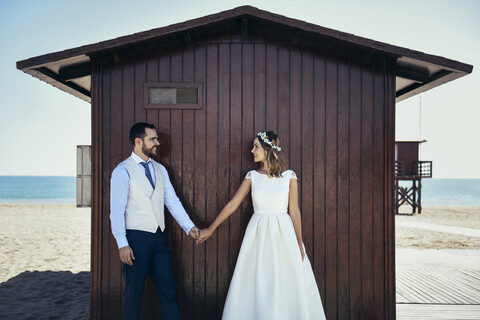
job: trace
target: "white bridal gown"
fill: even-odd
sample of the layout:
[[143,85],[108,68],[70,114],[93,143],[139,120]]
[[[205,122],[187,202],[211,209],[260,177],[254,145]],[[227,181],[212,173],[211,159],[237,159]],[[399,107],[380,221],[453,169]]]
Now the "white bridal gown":
[[253,171],[247,172],[246,179],[251,179],[251,189],[254,211],[246,230],[231,283],[229,288],[222,319],[227,320],[237,319],[242,320],[276,320],[325,319],[324,311],[310,262],[306,256],[302,261],[292,221],[287,211],[288,207],[290,179],[296,179],[295,172],[288,170],[283,173],[281,178],[270,178],[266,175]]

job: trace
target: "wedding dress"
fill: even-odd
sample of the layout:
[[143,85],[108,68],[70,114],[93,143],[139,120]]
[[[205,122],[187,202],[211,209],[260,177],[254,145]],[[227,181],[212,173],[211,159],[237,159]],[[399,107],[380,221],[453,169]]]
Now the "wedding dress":
[[222,318],[224,320],[274,320],[325,319],[324,311],[310,262],[305,254],[303,262],[292,221],[288,213],[289,189],[290,179],[297,179],[294,171],[288,170],[283,173],[281,178],[270,178],[265,174],[253,171],[248,172],[245,178],[251,180],[251,192],[254,212],[247,227],[227,296]]

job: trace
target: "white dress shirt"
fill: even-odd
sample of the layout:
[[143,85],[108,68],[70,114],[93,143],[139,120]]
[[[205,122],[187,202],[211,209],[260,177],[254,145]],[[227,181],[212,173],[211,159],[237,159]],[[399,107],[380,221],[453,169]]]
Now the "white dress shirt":
[[[127,203],[130,185],[130,177],[126,169],[123,165],[119,164],[112,172],[111,181],[110,208],[110,215],[112,232],[117,242],[119,249],[129,245],[126,237],[125,218],[125,211]],[[164,203],[173,217],[186,233],[189,234],[190,230],[195,226],[188,215],[176,194],[174,189],[169,179],[168,173],[164,166],[160,164],[164,178]],[[145,171],[140,162],[146,162],[132,151],[131,156],[137,163],[140,168]],[[156,178],[154,168],[149,158],[147,162],[155,186]]]

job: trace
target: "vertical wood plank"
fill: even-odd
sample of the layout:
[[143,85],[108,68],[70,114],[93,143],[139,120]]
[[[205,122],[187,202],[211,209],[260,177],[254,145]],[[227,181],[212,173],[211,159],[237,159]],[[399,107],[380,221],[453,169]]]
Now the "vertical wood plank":
[[[251,108],[254,113],[253,124],[253,133],[255,134],[260,131],[273,129],[267,128],[266,95],[266,88],[267,84],[266,79],[266,70],[267,66],[266,61],[266,48],[265,44],[254,44],[254,69],[252,70],[253,74],[253,82],[245,81],[245,77],[250,73],[244,71],[244,91],[247,86],[251,86],[253,84],[254,99],[251,103],[248,99],[243,104],[244,108]],[[244,64],[244,68],[249,68],[249,64]]]
[[[194,110],[183,110],[182,127],[183,142],[182,145],[182,184],[183,204],[187,212],[190,216],[194,209],[193,205],[194,201],[194,165],[195,135],[195,129]],[[188,318],[195,317],[194,312],[193,295],[194,265],[193,267],[194,243],[191,237],[185,234],[184,229],[180,229],[182,240],[182,249],[180,254],[182,258],[181,265],[183,276],[183,290],[184,299],[182,307],[184,312],[183,317]],[[182,83],[192,83],[194,80],[194,52],[193,47],[189,46],[183,51],[182,68]]]
[[[160,109],[158,112],[158,122],[157,130],[158,132],[160,145],[159,160],[167,169],[170,167],[171,159],[170,161],[171,151],[171,136],[170,127],[171,111],[168,109]],[[158,82],[170,82],[171,68],[171,58],[170,54],[160,52],[158,58]],[[165,216],[166,228],[171,228],[172,218],[168,215]]]
[[372,318],[374,314],[373,295],[373,197],[373,152],[374,148],[373,141],[373,84],[372,67],[370,58],[365,57],[362,72],[362,139],[361,143],[362,147],[362,185],[361,189],[362,193],[362,257],[361,261],[362,269],[362,316],[365,318]]
[[[146,122],[146,112],[144,108],[144,97],[143,92],[144,88],[144,84],[146,81],[146,72],[147,74],[146,65],[146,50],[141,50],[135,53],[135,64],[134,91],[134,118],[130,120],[131,125],[137,122]],[[128,81],[127,79],[124,80]]]
[[290,131],[289,129],[290,123],[290,73],[290,56],[289,47],[281,46],[278,50],[278,89],[277,93],[278,97],[278,108],[277,112],[278,122],[278,131],[277,133],[282,141],[282,151],[289,165],[290,165],[290,139],[289,135]]
[[[182,110],[178,110],[172,109],[170,113],[171,158],[170,169],[169,175],[177,195],[182,203],[184,203],[183,192],[183,156],[182,154],[184,141],[183,130],[183,114]],[[185,301],[185,270],[183,269],[182,258],[183,243],[182,242],[182,231],[176,222],[172,222],[170,230],[170,240],[169,244],[172,252],[172,261],[179,291],[179,305],[182,306],[189,301]],[[178,50],[172,52],[170,63],[170,68],[171,74],[170,81],[174,83],[181,83],[183,71],[182,59],[182,52]]]
[[118,137],[122,145],[123,158],[127,158],[133,149],[129,137],[129,129],[134,124],[135,118],[135,98],[136,82],[138,81],[135,76],[136,62],[135,54],[131,53],[125,55],[122,62],[122,90],[113,94],[123,95],[121,111],[123,117],[122,122],[114,125],[121,125],[122,129],[122,134]]
[[[252,140],[254,136],[258,131],[254,132],[254,128],[257,122],[264,123],[265,108],[264,107],[264,87],[265,83],[264,70],[264,55],[262,55],[264,47],[261,48],[259,53],[256,45],[248,44],[244,44],[242,50],[242,101],[241,106],[242,112],[241,129],[242,133],[241,146],[241,171],[240,184],[246,173],[253,168],[252,153],[250,152],[252,148]],[[252,209],[251,196],[247,195],[241,206],[240,236],[236,241],[240,247],[246,227],[253,211]],[[256,61],[258,57],[261,61]]]
[[385,211],[384,200],[384,184],[385,180],[384,173],[384,157],[386,156],[384,140],[385,141],[384,111],[386,107],[384,93],[385,95],[384,81],[385,61],[382,59],[378,59],[374,66],[374,77],[373,81],[374,91],[373,111],[374,149],[373,159],[374,163],[373,199],[374,213],[373,234],[374,256],[374,293],[373,297],[375,308],[376,317],[385,317],[385,273],[384,258],[385,252],[384,229],[385,224],[384,219],[385,214],[390,214]]
[[266,44],[266,81],[265,85],[266,95],[266,110],[265,123],[262,127],[259,122],[256,133],[261,130],[271,130],[279,134],[278,129],[278,84],[279,86],[278,75],[279,70],[278,67],[278,47],[275,45]]
[[337,287],[338,275],[337,269],[338,267],[337,255],[338,241],[337,236],[338,232],[337,219],[337,172],[338,168],[337,163],[337,106],[338,102],[337,71],[337,56],[333,53],[327,53],[326,68],[326,75],[327,79],[326,84],[326,143],[325,147],[326,157],[326,229],[325,240],[327,244],[326,251],[326,285],[328,289],[325,299],[326,313],[327,318],[332,319],[337,318],[338,299],[337,301],[338,291]]
[[[147,48],[146,73],[146,82],[159,82],[159,50],[157,47]],[[152,123],[156,126],[159,137],[159,142],[160,140],[159,125],[158,121],[159,111],[154,109],[146,110],[146,122]],[[136,92],[136,95],[140,95],[142,98],[142,103],[144,107],[149,101],[144,101],[144,88],[139,88],[139,91]],[[159,151],[156,160],[160,161],[161,157],[160,152],[163,149],[159,148]]]
[[314,129],[314,77],[313,48],[305,48],[302,53],[302,64],[301,69],[302,73],[301,84],[302,84],[301,93],[302,100],[301,111],[302,122],[301,131],[301,179],[302,192],[298,200],[301,201],[302,229],[303,240],[309,259],[313,258],[313,247],[314,223],[313,219],[314,211],[314,167]]
[[[218,169],[217,184],[221,186],[231,185],[229,170],[229,166],[230,157],[229,153],[230,133],[230,83],[231,79],[230,72],[230,44],[220,44],[218,56],[219,61],[218,90],[218,156],[217,163]],[[217,310],[217,319],[221,318],[221,316],[230,280],[229,275],[229,252],[230,248],[229,225],[228,220],[217,229],[217,254],[218,298],[217,302],[219,306]],[[229,188],[218,188],[218,212],[222,209],[229,200]]]
[[385,86],[385,97],[387,106],[385,116],[385,122],[386,130],[385,141],[387,157],[386,157],[384,189],[386,221],[385,222],[385,242],[387,247],[385,259],[386,271],[386,283],[385,288],[387,297],[386,308],[386,318],[393,319],[396,314],[395,265],[395,233],[393,209],[394,203],[394,164],[395,158],[394,154],[395,132],[395,69],[396,61],[392,60],[387,63]]
[[92,59],[92,84],[91,123],[92,165],[92,197],[91,220],[91,242],[90,285],[90,313],[89,315],[91,319],[97,319],[101,317],[102,303],[102,298],[101,294],[102,288],[102,261],[101,259],[103,250],[102,245],[102,227],[103,223],[102,218],[103,199],[102,176],[103,171],[102,162],[103,157],[102,152],[102,108],[104,100],[104,94],[103,59],[97,57]]
[[[207,114],[206,139],[206,190],[208,190],[206,201],[206,219],[203,226],[206,227],[214,220],[218,213],[217,201],[218,187],[218,157],[219,152],[218,148],[219,114],[218,106],[219,92],[218,88],[219,84],[219,67],[218,44],[208,44],[206,55],[206,84],[205,88],[206,94],[206,110]],[[216,319],[219,318],[221,308],[219,298],[219,292],[220,284],[217,268],[218,252],[217,254],[219,230],[205,243],[206,269],[206,314]]]
[[302,182],[303,173],[301,169],[302,159],[302,95],[302,60],[301,51],[296,48],[290,49],[289,63],[289,89],[290,93],[289,98],[289,112],[284,124],[289,132],[289,136],[288,140],[290,141],[288,150],[290,156],[289,167],[297,173],[299,177],[299,202],[300,210],[302,210],[301,196],[303,187]]
[[[111,172],[124,158],[122,147],[124,143],[120,137],[124,137],[124,130],[122,124],[123,117],[122,114],[122,94],[111,94],[114,92],[121,92],[123,79],[122,76],[122,68],[119,64],[112,67],[111,76],[110,106],[105,110],[110,112],[104,119],[109,122],[107,132],[110,136],[109,141],[109,148],[103,150],[108,156],[104,158],[109,160],[109,163],[104,165],[108,177],[105,177],[105,185],[109,185],[104,190],[104,198],[109,200],[110,192],[110,182]],[[107,235],[105,243],[108,247],[106,251],[110,253],[104,257],[109,261],[105,261],[101,264],[106,267],[105,272],[105,278],[108,282],[108,285],[104,287],[106,295],[111,295],[112,299],[109,299],[106,310],[107,314],[116,314],[121,308],[121,298],[123,294],[123,281],[121,273],[121,265],[118,255],[118,247],[111,231],[109,216],[110,209],[109,202],[105,202],[103,214],[103,233]]]
[[[107,70],[104,70],[102,82],[103,82],[102,107],[102,128],[104,131],[100,133],[103,137],[99,142],[102,146],[102,162],[100,167],[102,170],[100,180],[104,187],[100,190],[102,199],[109,199],[110,181],[110,176],[112,169],[110,167],[110,141],[111,137],[110,133],[111,127],[110,119],[111,109],[111,81],[112,83],[111,67]],[[102,201],[102,206],[99,210],[100,219],[102,223],[100,226],[102,235],[103,235],[101,244],[103,253],[100,258],[101,268],[101,291],[99,294],[104,298],[108,292],[109,286],[110,248],[111,237],[109,228],[110,222],[105,219],[105,212],[109,212],[109,201]],[[102,317],[106,314],[108,314],[110,302],[109,299],[102,299],[101,304],[100,316]],[[122,294],[121,290],[120,292],[114,292],[111,294]],[[121,279],[115,279],[117,280],[121,282]]]
[[[206,211],[206,156],[207,152],[206,145],[206,109],[205,100],[202,102],[203,110],[195,110],[195,121],[194,125],[195,129],[194,136],[194,168],[194,211],[191,213],[193,221],[197,226],[207,220]],[[205,304],[206,281],[205,276],[206,265],[205,246],[194,248],[193,255],[194,297],[194,313],[197,320],[207,319]],[[206,84],[206,50],[205,46],[200,46],[195,48],[195,69],[194,82]]]
[[338,152],[337,161],[338,167],[337,196],[338,246],[338,281],[337,286],[338,290],[337,294],[338,312],[337,316],[340,320],[349,318],[350,297],[349,292],[349,225],[349,177],[350,173],[349,160],[349,98],[350,94],[349,61],[349,56],[340,56],[338,67],[338,111],[337,148]]
[[324,52],[316,49],[314,59],[314,112],[313,116],[314,120],[313,147],[314,166],[313,179],[314,186],[313,193],[313,205],[314,215],[313,219],[314,227],[313,249],[312,263],[314,272],[323,304],[326,308],[326,245],[326,240],[325,236],[326,232],[326,188],[325,184],[326,180],[326,154],[325,150],[326,132],[326,96],[325,92],[326,88],[326,61]]
[[362,231],[362,224],[361,214],[362,202],[361,179],[361,172],[362,168],[361,163],[361,150],[362,120],[361,90],[362,86],[361,81],[361,59],[352,55],[350,65],[350,96],[349,100],[350,108],[350,129],[349,144],[350,166],[349,207],[350,239],[349,246],[350,272],[350,318],[354,318],[361,314],[362,304],[362,283],[361,279],[362,273],[361,255]]
[[[230,80],[230,120],[229,163],[229,190],[228,201],[232,198],[241,183],[242,177],[241,167],[242,153],[242,142],[241,138],[242,128],[242,45],[234,43],[231,46],[230,58],[233,63],[230,66],[231,73]],[[233,274],[240,247],[242,233],[241,228],[242,216],[241,208],[231,215],[228,221],[229,225],[229,281]]]

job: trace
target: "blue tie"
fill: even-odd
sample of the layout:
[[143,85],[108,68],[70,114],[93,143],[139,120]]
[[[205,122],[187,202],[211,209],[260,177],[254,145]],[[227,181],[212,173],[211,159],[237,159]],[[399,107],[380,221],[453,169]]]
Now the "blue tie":
[[142,162],[140,163],[145,169],[145,174],[147,178],[152,186],[152,188],[155,188],[151,174],[149,169],[148,164],[147,162]]

